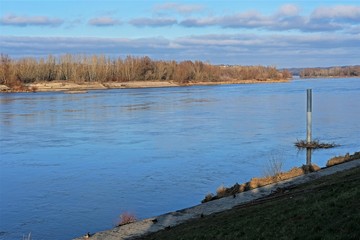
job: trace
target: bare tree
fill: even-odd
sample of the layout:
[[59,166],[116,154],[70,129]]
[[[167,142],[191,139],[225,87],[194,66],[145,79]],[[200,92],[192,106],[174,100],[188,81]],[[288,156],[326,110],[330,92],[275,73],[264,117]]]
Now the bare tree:
[[[175,81],[181,84],[186,84],[192,82],[221,81],[246,80],[262,80],[287,78],[291,77],[290,72],[286,71],[279,72],[274,66],[265,67],[263,66],[221,66],[213,65],[199,61],[184,61],[180,62],[172,61],[155,61],[146,56],[144,57],[138,57],[128,56],[124,59],[119,58],[115,59],[110,59],[103,55],[93,55],[93,56],[65,54],[57,58],[51,55],[44,59],[24,58],[12,61],[8,56],[1,54],[0,82],[8,85],[10,81],[18,81],[25,84],[37,81],[52,81],[57,80],[77,82],[104,82],[111,81],[118,82],[143,80],[144,81]],[[334,74],[340,74],[340,72],[345,72],[353,75],[359,73],[358,69],[348,69],[345,71],[342,69],[333,69]],[[304,75],[310,75],[312,71],[306,70]]]
[[0,57],[0,84],[3,84],[8,85],[11,80],[12,76],[12,71],[11,60],[9,56],[5,54],[1,54]]

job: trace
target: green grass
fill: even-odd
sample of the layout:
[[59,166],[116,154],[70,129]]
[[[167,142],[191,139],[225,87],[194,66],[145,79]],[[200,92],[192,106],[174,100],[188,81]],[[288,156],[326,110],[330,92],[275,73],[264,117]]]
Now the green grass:
[[234,209],[224,212],[207,216],[201,219],[191,221],[170,229],[161,231],[142,238],[143,240],[158,239],[245,239],[354,239],[360,239],[360,168],[356,168],[319,179],[299,186],[287,192],[272,197],[267,200],[234,208]]

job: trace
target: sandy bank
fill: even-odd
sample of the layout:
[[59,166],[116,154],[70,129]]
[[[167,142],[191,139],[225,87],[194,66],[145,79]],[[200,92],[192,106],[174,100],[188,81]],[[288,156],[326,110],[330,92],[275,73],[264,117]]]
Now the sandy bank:
[[[79,93],[83,93],[89,90],[117,89],[126,88],[148,88],[171,87],[175,87],[180,85],[172,82],[158,81],[143,81],[125,82],[119,83],[115,82],[111,82],[101,83],[97,82],[87,83],[89,82],[81,83],[53,81],[51,82],[43,82],[26,84],[27,92],[56,92]],[[0,85],[0,92],[21,92],[19,91],[14,91],[5,85]]]
[[[229,84],[243,84],[266,83],[272,83],[287,82],[290,80],[267,80],[265,81],[261,80],[230,80],[232,81],[212,82],[192,82],[185,84],[179,84],[172,81],[142,81],[120,82],[106,82],[102,83],[98,82],[90,82],[79,83],[60,81],[45,82],[41,82],[26,84],[26,88],[31,92],[60,92],[79,93],[83,93],[88,90],[118,89],[125,88],[154,88],[167,87],[190,86],[220,85]],[[17,92],[4,85],[0,85],[0,92]]]
[[[351,169],[356,167],[360,167],[360,159],[358,159],[322,169],[318,171],[297,177],[258,188],[231,196],[208,202],[192,207],[174,212],[167,213],[159,216],[114,228],[110,230],[99,232],[91,236],[90,239],[103,240],[110,240],[129,239],[142,236],[154,232],[178,225],[192,219],[200,218],[207,215],[220,212],[231,209],[236,206],[247,203],[260,198],[265,197],[275,192],[280,188],[292,187],[297,185],[317,179],[321,177],[333,174],[340,171]],[[76,240],[85,239],[84,237],[81,237]]]
[[227,81],[209,82],[191,82],[185,85],[190,86],[195,86],[212,85],[219,85],[238,84],[252,84],[271,83],[283,83],[288,82],[291,80],[289,79],[271,80],[267,79],[269,80],[235,80]]
[[46,91],[66,91],[64,92],[70,91],[74,93],[77,91],[96,90],[108,89],[127,88],[134,88],[167,87],[171,87],[179,85],[169,82],[164,82],[142,81],[130,82],[118,83],[114,82],[100,83],[96,82],[92,83],[81,83],[61,82],[57,82],[37,83],[29,84],[27,85],[29,89],[35,89],[35,91],[43,92]]

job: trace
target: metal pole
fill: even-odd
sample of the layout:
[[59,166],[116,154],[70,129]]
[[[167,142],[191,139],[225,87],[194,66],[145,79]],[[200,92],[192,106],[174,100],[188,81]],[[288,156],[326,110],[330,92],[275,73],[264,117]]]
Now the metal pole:
[[306,165],[309,166],[311,165],[311,159],[312,149],[311,148],[307,148],[306,151]]
[[307,143],[309,143],[311,142],[312,134],[312,89],[307,89]]
[[[306,137],[307,143],[310,143],[312,140],[312,89],[307,89],[307,139]],[[311,165],[311,152],[312,152],[311,148],[307,148],[306,157],[306,165]]]

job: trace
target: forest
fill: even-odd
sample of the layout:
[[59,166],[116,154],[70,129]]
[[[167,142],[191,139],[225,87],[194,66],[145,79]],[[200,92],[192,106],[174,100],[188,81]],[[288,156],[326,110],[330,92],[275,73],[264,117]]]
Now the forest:
[[38,82],[63,81],[80,83],[87,82],[117,82],[140,81],[171,81],[181,84],[207,82],[227,82],[243,80],[256,80],[260,81],[288,79],[292,77],[291,73],[286,70],[279,71],[275,66],[239,66],[213,65],[209,63],[200,61],[180,61],[182,62],[171,61],[153,60],[146,56],[140,57],[128,56],[124,59],[120,58],[110,58],[103,55],[75,55],[67,54],[59,56],[54,56],[50,55],[45,58],[36,58],[28,57],[17,59],[11,59],[7,54],[1,54],[0,64],[0,84],[6,85],[12,88],[30,83]]
[[343,66],[345,67],[340,67],[320,68],[306,68],[301,71],[300,72],[300,77],[303,78],[307,78],[328,77],[359,77],[360,75],[360,66]]

